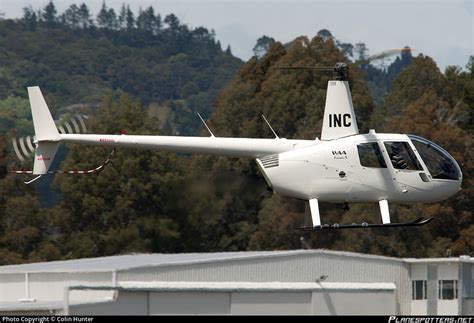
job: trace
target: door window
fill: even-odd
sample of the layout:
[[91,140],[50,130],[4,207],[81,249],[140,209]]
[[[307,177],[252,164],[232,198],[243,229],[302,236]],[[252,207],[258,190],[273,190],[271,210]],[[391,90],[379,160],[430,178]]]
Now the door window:
[[387,167],[382,155],[380,148],[376,142],[367,143],[359,144],[357,146],[360,162],[361,165],[365,167],[378,168],[385,168]]
[[413,151],[407,142],[384,142],[389,157],[391,161],[394,168],[402,170],[423,170],[420,164]]

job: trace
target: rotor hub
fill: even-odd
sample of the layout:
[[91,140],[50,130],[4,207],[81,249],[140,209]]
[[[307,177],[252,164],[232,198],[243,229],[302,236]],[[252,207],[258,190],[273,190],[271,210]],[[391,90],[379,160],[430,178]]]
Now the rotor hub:
[[348,79],[348,67],[346,63],[342,62],[337,62],[339,63],[336,63],[333,69],[333,75],[336,80],[347,81]]

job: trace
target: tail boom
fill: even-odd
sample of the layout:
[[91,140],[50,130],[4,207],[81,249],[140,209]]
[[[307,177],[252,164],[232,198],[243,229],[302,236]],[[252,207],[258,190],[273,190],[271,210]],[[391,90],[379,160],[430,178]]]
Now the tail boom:
[[314,140],[296,140],[282,139],[240,138],[204,137],[159,136],[125,135],[72,134],[60,134],[61,141],[68,143],[84,144],[100,146],[125,147],[162,150],[173,152],[206,154],[231,157],[256,158],[305,147],[315,144]]

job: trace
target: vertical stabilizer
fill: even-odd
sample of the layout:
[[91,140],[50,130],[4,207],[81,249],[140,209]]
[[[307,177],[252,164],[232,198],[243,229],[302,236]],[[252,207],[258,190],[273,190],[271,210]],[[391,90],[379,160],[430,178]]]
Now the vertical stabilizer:
[[61,139],[53,119],[39,87],[35,86],[36,87],[28,87],[28,91],[34,126],[36,138],[37,141],[58,141]]
[[339,80],[333,80],[328,82],[327,92],[323,122],[321,137],[321,140],[330,140],[357,134],[359,133],[355,114],[352,102],[352,99],[348,82]]

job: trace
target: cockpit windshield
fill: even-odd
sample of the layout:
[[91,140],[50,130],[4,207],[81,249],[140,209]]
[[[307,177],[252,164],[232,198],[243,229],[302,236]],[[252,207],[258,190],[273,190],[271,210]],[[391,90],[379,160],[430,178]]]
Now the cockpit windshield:
[[461,180],[461,172],[457,163],[449,153],[436,144],[421,137],[414,135],[408,135],[430,172],[433,179]]

